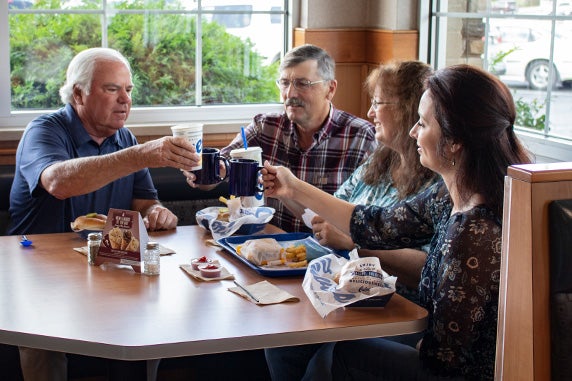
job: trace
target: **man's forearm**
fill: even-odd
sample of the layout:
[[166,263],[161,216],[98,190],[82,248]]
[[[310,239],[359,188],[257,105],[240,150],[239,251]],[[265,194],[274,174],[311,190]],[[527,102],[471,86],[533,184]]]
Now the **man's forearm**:
[[134,146],[120,151],[105,155],[80,158],[63,161],[52,165],[45,169],[41,175],[41,184],[50,194],[59,199],[66,199],[71,197],[89,193],[97,190],[111,182],[144,168],[145,164],[139,161],[136,151],[138,146]]

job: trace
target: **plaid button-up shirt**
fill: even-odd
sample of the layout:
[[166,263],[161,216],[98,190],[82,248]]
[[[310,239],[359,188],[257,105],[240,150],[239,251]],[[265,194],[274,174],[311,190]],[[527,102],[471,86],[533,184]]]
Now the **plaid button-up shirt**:
[[[287,117],[285,113],[279,114],[260,114],[255,116],[252,122],[245,130],[247,141],[249,147],[257,146],[262,148],[262,157],[263,161],[267,160],[274,165],[282,165],[289,168],[297,177],[331,194],[335,192],[338,188],[349,176],[369,155],[377,145],[375,137],[375,127],[367,121],[332,107],[329,118],[314,136],[314,142],[308,150],[302,150],[299,145],[296,127]],[[290,211],[279,201],[271,198],[266,198],[266,205],[275,208],[276,212],[271,223],[288,232],[309,231],[301,220],[294,217]],[[221,150],[221,154],[228,157],[232,149],[243,147],[242,137],[239,133],[228,146]]]

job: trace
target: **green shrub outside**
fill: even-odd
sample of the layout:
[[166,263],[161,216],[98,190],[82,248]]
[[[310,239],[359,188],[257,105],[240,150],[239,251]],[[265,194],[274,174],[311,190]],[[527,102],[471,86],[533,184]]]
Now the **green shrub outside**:
[[[195,15],[183,14],[129,14],[117,13],[112,15],[108,25],[108,46],[122,52],[131,63],[135,88],[133,94],[133,106],[171,106],[196,104],[195,79],[196,30]],[[62,106],[58,91],[65,80],[65,71],[72,57],[79,52],[90,47],[102,46],[100,14],[11,14],[9,20],[10,24],[12,104],[12,109],[54,109]],[[279,92],[274,82],[278,75],[278,61],[264,66],[264,58],[252,50],[253,44],[225,32],[225,28],[217,23],[204,20],[202,24],[202,104],[225,104],[270,103],[279,101]],[[116,8],[133,10],[149,8],[149,3],[137,2],[116,3]],[[38,9],[60,9],[60,1],[40,0],[33,6]],[[82,8],[93,9],[98,2],[93,2],[83,1]],[[158,1],[155,8],[163,10],[167,7],[163,1]]]

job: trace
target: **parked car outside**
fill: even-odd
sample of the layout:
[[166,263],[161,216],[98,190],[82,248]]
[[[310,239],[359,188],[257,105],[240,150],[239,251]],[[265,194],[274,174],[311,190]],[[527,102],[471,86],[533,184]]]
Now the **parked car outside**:
[[566,2],[561,2],[563,3],[558,3],[556,7],[556,14],[559,15],[569,16],[572,15],[572,3]]
[[515,1],[492,1],[491,4],[491,12],[496,13],[508,14],[512,14],[516,13],[517,9],[517,2]]
[[[529,24],[499,24],[491,27],[489,38],[490,43],[488,49],[489,62],[497,62],[490,71],[496,73],[504,80],[527,82],[531,89],[546,90],[549,86],[553,88],[567,81],[572,81],[572,38],[559,34],[555,34],[553,65],[549,64],[550,43],[551,31]],[[553,68],[552,76],[549,74]]]

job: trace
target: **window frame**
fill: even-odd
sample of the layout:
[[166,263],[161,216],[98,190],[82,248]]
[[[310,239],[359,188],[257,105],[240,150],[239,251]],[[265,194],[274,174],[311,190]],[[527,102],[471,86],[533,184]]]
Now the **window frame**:
[[[444,4],[448,1],[432,0],[420,0],[419,5],[419,34],[420,38],[419,49],[419,59],[430,64],[435,68],[439,68],[441,55],[439,48],[439,44],[445,44],[446,33],[447,15],[458,17],[463,14],[455,12],[441,12],[435,13],[438,3]],[[550,136],[545,132],[537,133],[525,128],[515,126],[516,133],[526,146],[533,152],[536,157],[537,162],[572,161],[572,139],[568,140]],[[557,15],[551,16],[533,16],[527,15],[520,17],[517,15],[510,15],[511,18],[532,19],[536,18],[546,20],[551,19],[553,24],[557,20],[567,20],[571,17],[565,17]],[[547,102],[547,117],[550,118],[550,104]],[[551,89],[547,89],[547,100],[550,100]],[[550,32],[554,36],[554,27]],[[551,56],[553,54],[551,46]]]
[[[145,129],[153,129],[152,134],[156,133],[155,129],[162,131],[161,127],[183,122],[200,122],[205,124],[209,132],[236,132],[236,127],[250,122],[256,113],[279,112],[283,110],[282,104],[277,102],[268,104],[224,105],[203,105],[168,107],[132,107],[126,126],[135,132],[139,131],[144,134]],[[8,2],[4,2],[0,11],[0,55],[0,140],[6,140],[19,139],[22,132],[28,123],[38,116],[55,110],[49,110],[11,111],[11,95],[9,42],[9,25]],[[292,24],[293,0],[284,0],[284,45],[280,49],[282,55],[292,46]],[[16,13],[49,13],[52,11],[30,10],[17,10]],[[197,82],[198,91],[201,91],[201,74],[197,73]],[[87,13],[104,14],[105,10],[94,10]],[[103,45],[107,44],[104,32]],[[74,11],[65,11],[70,14]],[[254,10],[253,13],[261,13]]]

